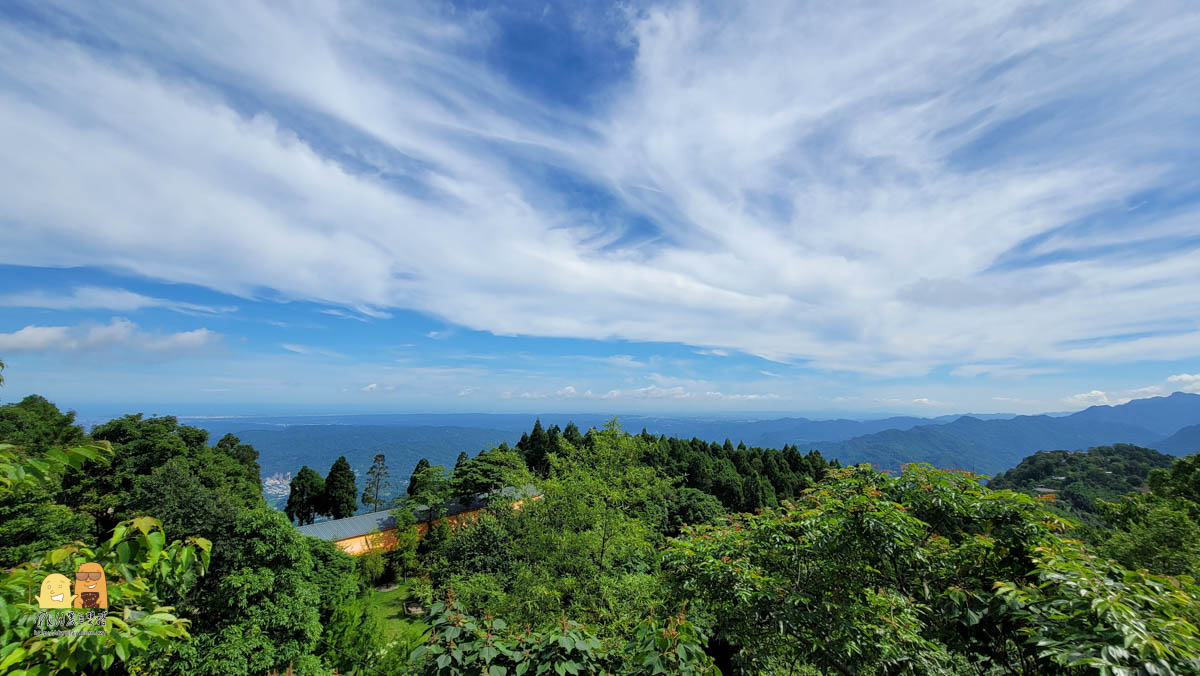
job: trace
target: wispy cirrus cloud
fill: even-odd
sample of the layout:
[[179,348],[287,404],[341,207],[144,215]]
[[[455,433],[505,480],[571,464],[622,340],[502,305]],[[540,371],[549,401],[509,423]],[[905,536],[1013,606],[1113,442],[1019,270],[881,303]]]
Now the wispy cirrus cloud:
[[344,354],[328,349],[295,344],[291,343],[284,343],[279,346],[288,352],[308,356],[316,356],[332,358],[346,358]]
[[[1061,9],[1039,3],[825,6],[770,2],[717,8],[689,2],[653,4],[604,29],[629,45],[629,59],[599,106],[550,100],[488,59],[479,42],[498,39],[505,28],[494,13],[457,14],[419,7],[239,5],[237,9],[137,3],[113,9],[63,1],[24,24],[0,20],[0,140],[9,151],[0,171],[0,192],[7,214],[0,262],[52,266],[102,264],[160,280],[195,284],[241,296],[307,300],[337,306],[324,312],[363,320],[410,308],[464,327],[501,334],[684,343],[712,357],[742,352],[819,369],[920,376],[939,366],[1018,372],[1046,363],[1119,363],[1200,356],[1200,275],[1199,211],[1192,178],[1200,167],[1200,100],[1193,96],[1200,13],[1188,3],[1109,3]],[[77,39],[76,25],[107,36],[104,45]],[[644,396],[677,396],[673,388],[654,385]]]
[[19,307],[61,310],[107,310],[119,312],[129,312],[149,308],[160,308],[188,314],[209,315],[236,312],[237,306],[213,306],[148,296],[123,289],[88,286],[79,286],[66,293],[42,290],[31,290],[0,295],[0,307]]

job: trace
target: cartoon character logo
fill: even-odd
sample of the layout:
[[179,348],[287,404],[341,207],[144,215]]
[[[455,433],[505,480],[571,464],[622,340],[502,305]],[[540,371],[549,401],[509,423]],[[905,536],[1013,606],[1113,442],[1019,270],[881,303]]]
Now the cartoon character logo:
[[76,574],[74,608],[108,609],[107,584],[103,568],[99,563],[89,562],[80,565]]
[[38,606],[43,609],[58,608],[70,608],[75,597],[69,593],[71,584],[69,579],[62,574],[54,573],[45,577],[41,584],[40,594],[37,598]]

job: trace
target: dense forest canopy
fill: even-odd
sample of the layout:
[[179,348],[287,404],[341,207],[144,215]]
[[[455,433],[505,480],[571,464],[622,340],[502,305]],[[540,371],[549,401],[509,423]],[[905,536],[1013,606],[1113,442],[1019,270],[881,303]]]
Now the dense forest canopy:
[[[623,432],[615,419],[601,429],[536,425],[517,442],[460,455],[453,468],[421,462],[392,506],[398,522],[394,544],[353,558],[326,541],[302,535],[291,523],[377,508],[382,487],[395,480],[382,456],[371,474],[356,477],[342,457],[327,469],[297,468],[286,515],[265,505],[255,449],[229,434],[213,443],[204,431],[165,417],[123,416],[84,433],[72,417],[38,396],[0,407],[0,563],[4,568],[0,671],[227,674],[432,674],[617,673],[975,674],[1196,673],[1200,670],[1200,609],[1194,577],[1200,557],[1200,455],[1171,461],[1147,449],[1118,445],[1081,454],[1041,453],[984,486],[977,475],[912,463],[898,473],[829,462],[818,453]],[[52,572],[69,574],[84,559],[100,562],[120,589],[112,598],[113,621],[104,637],[37,636],[30,590]],[[1019,492],[1057,476],[1091,500],[1090,522],[1080,526],[1049,494]],[[451,525],[444,510],[485,493],[495,497],[477,517]],[[535,493],[505,493],[503,488],[531,486]]]
[[1111,446],[1094,447],[1082,452],[1060,450],[1039,452],[1024,459],[1015,467],[992,477],[987,484],[994,489],[1009,489],[1033,495],[1041,494],[1054,494],[1058,503],[1080,514],[1092,514],[1096,511],[1095,499],[1115,500],[1128,493],[1142,491],[1147,488],[1146,481],[1151,471],[1170,467],[1176,458],[1152,450],[1128,444],[1115,444]]

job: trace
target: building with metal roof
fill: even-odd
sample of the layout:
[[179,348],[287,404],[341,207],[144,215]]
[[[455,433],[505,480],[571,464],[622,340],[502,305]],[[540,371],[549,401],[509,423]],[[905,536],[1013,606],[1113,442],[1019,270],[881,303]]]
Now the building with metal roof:
[[[373,550],[388,551],[396,546],[396,521],[390,509],[305,525],[296,528],[301,534],[331,541],[345,552],[354,555],[363,554]],[[449,500],[443,506],[445,516],[453,527],[477,517],[497,497],[511,500],[517,510],[526,499],[538,500],[541,496],[533,485],[527,485],[521,488],[507,487],[489,494],[477,494],[468,505],[457,499]],[[412,510],[418,521],[416,525],[419,538],[428,530],[426,505],[421,505]]]

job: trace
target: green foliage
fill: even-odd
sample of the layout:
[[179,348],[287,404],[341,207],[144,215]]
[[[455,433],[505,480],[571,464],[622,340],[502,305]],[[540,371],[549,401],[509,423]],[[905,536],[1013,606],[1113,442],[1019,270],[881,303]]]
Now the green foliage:
[[[146,516],[120,523],[99,547],[89,547],[81,543],[63,546],[8,571],[0,583],[0,672],[15,674],[52,674],[109,669],[119,660],[127,669],[151,669],[164,656],[178,647],[178,641],[188,639],[188,621],[177,617],[164,599],[186,593],[209,566],[211,543],[198,537],[169,543],[159,521]],[[109,609],[102,635],[37,635],[39,609],[33,598],[43,579],[52,572],[71,574],[85,561],[103,565],[108,582]],[[46,611],[58,615],[68,611]]]
[[1127,495],[1116,502],[1097,500],[1098,512],[1110,529],[1101,531],[1093,537],[1096,551],[1132,569],[1144,568],[1155,573],[1173,575],[1196,575],[1200,568],[1200,505],[1194,500],[1200,493],[1197,485],[1200,481],[1200,453],[1177,460],[1168,468],[1151,471],[1148,482],[1152,493]]
[[564,618],[540,631],[514,631],[503,619],[478,619],[466,613],[451,592],[447,603],[435,603],[431,610],[428,642],[414,650],[410,658],[416,674],[444,676],[481,673],[496,676],[533,674],[558,676],[588,674],[720,674],[704,651],[705,636],[680,614],[661,624],[651,618],[639,625],[628,642],[614,650],[606,650],[598,639],[582,625]]
[[38,395],[29,395],[18,403],[0,406],[0,441],[17,445],[25,454],[41,454],[52,448],[76,447],[86,439],[83,429],[75,423],[75,412],[62,413],[53,403]]
[[549,471],[550,463],[549,456],[558,450],[557,440],[559,435],[558,427],[552,427],[549,433],[537,419],[530,434],[522,437],[517,446],[530,470],[543,476]]
[[66,468],[81,467],[85,462],[107,463],[112,450],[104,443],[67,448],[43,448],[39,451],[0,443],[0,568],[9,568],[69,541],[84,539],[92,532],[92,519],[86,515],[77,513],[53,501],[61,486],[61,477]]
[[564,615],[588,624],[607,637],[626,636],[644,617],[644,608],[662,603],[665,591],[657,573],[656,542],[660,541],[664,511],[660,501],[671,492],[670,482],[643,461],[650,447],[643,438],[622,434],[615,428],[594,433],[586,448],[575,448],[560,437],[557,451],[548,455],[549,477],[543,482],[540,500],[525,499],[518,510],[502,499],[494,500],[487,516],[458,528],[440,552],[445,563],[434,566],[433,582],[442,588],[449,585],[461,590],[470,611],[492,612],[520,625],[539,626]]
[[469,505],[478,494],[488,494],[507,487],[520,487],[531,484],[533,480],[520,453],[505,446],[491,448],[481,452],[474,458],[461,461],[455,468],[451,482],[451,495],[456,498],[464,505]]
[[0,491],[7,493],[22,489],[35,489],[53,487],[60,481],[63,473],[69,469],[77,469],[89,463],[103,464],[108,462],[112,454],[111,448],[106,442],[101,442],[64,449],[54,448],[48,449],[39,455],[29,456],[12,444],[0,443]]
[[1179,498],[1200,506],[1200,453],[1194,453],[1174,462],[1169,469],[1151,472],[1149,482],[1154,493],[1163,497],[1172,498]]
[[68,471],[63,480],[62,500],[68,507],[92,515],[98,530],[108,530],[118,521],[143,513],[148,507],[174,532],[179,532],[179,524],[188,523],[189,531],[201,519],[199,514],[206,513],[209,519],[216,517],[204,506],[210,503],[226,509],[248,508],[263,505],[256,464],[253,475],[247,470],[242,452],[237,444],[208,448],[205,430],[179,424],[174,417],[144,418],[139,414],[124,416],[92,429],[92,439],[112,444],[114,458],[108,469],[91,462]]
[[383,579],[386,568],[386,563],[382,552],[377,551],[373,551],[356,557],[360,576],[367,585],[376,585]]
[[1179,498],[1165,498],[1153,495],[1128,495],[1118,503],[1099,502],[1100,514],[1113,528],[1095,546],[1096,551],[1130,569],[1146,569],[1155,573],[1170,575],[1195,575],[1200,569],[1200,528],[1196,521],[1196,504]]
[[684,487],[673,490],[672,494],[665,496],[666,511],[665,534],[677,535],[684,526],[714,523],[725,515],[725,510],[721,504],[714,496],[694,488]]
[[431,527],[435,519],[445,514],[447,501],[452,490],[449,476],[445,468],[440,465],[430,465],[426,463],[423,467],[419,465],[410,481],[409,488],[409,497],[406,502],[410,509],[416,510]]
[[321,591],[313,580],[316,573],[308,538],[300,535],[281,513],[263,508],[238,512],[216,532],[211,572],[188,598],[189,617],[204,631],[196,635],[190,649],[170,663],[169,673],[208,674],[257,674],[289,667],[306,668],[305,656],[312,655],[321,632]]
[[940,472],[925,466],[909,465],[901,476],[891,477],[864,466],[832,471],[827,481],[805,494],[799,502],[757,515],[736,515],[719,525],[687,528],[664,554],[677,592],[714,616],[717,632],[737,647],[743,668],[778,670],[807,665],[840,672],[951,673],[957,652],[976,653],[1001,663],[1006,662],[1013,629],[992,598],[991,583],[1005,574],[1023,574],[1029,567],[1028,551],[1059,524],[1024,495],[986,490],[968,473]]
[[354,473],[345,457],[340,455],[330,468],[325,480],[324,507],[320,512],[328,515],[334,519],[341,519],[354,515],[357,509],[357,493]]
[[290,482],[288,500],[284,511],[289,519],[295,521],[301,526],[313,523],[317,515],[323,512],[326,504],[326,493],[325,481],[319,473],[307,466],[303,466]]
[[421,458],[415,466],[407,487],[407,494],[411,496],[415,494],[419,489],[419,478],[426,469],[430,467],[431,464],[427,458]]
[[1115,500],[1129,492],[1142,490],[1151,471],[1169,467],[1175,458],[1153,450],[1128,444],[1115,445],[1090,448],[1086,453],[1061,450],[1039,452],[1022,460],[1016,467],[996,475],[987,483],[991,488],[1014,490],[1035,496],[1047,493],[1055,494],[1057,504],[1065,508],[1067,514],[1085,517],[1095,512],[1096,499]]
[[417,553],[420,540],[416,527],[416,521],[411,509],[406,506],[402,506],[391,511],[395,521],[394,536],[396,540],[395,546],[384,555],[392,578],[399,578],[406,582],[408,577],[416,571],[419,563]]
[[367,473],[367,480],[361,497],[363,504],[373,511],[378,511],[385,501],[382,496],[390,485],[388,481],[388,470],[385,460],[385,455],[381,453],[375,455],[373,462]]
[[1164,676],[1200,673],[1200,590],[1189,577],[1173,578],[1131,571],[1088,554],[1080,542],[1054,538],[1036,550],[1033,559],[1036,566],[1036,579],[1029,583],[997,582],[996,592],[1026,624],[1021,630],[1040,656],[1064,667],[1088,667],[1101,673],[1122,676],[1157,674]]

